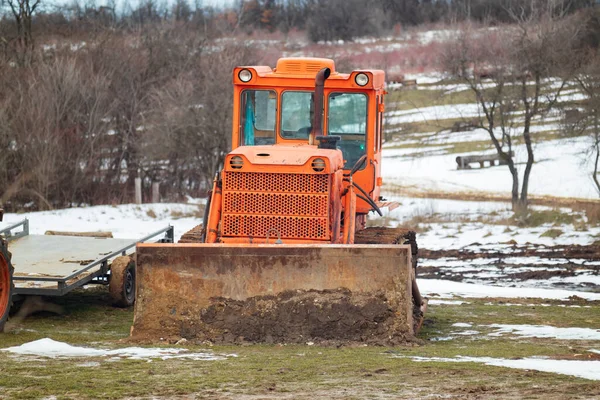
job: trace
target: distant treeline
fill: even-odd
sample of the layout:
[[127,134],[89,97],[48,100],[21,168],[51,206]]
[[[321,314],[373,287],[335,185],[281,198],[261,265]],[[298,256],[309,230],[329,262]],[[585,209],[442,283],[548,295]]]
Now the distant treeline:
[[141,176],[148,198],[152,182],[160,182],[163,200],[179,200],[187,196],[205,196],[228,148],[231,129],[231,72],[234,66],[257,63],[251,47],[218,43],[207,38],[203,32],[175,22],[159,22],[133,30],[96,27],[86,34],[43,35],[38,31],[25,40],[15,32],[10,40],[2,41],[5,45],[0,53],[0,204],[10,211],[60,208],[84,204],[115,204],[134,201],[134,179]]
[[117,6],[116,0],[108,0],[107,5],[97,6],[93,0],[87,1],[74,0],[61,6],[57,6],[47,0],[1,0],[0,8],[4,13],[4,28],[14,22],[15,11],[24,4],[26,8],[36,3],[34,30],[47,33],[71,34],[76,31],[86,31],[107,28],[127,28],[134,29],[161,21],[172,21],[185,22],[200,29],[207,35],[212,37],[240,31],[248,33],[258,30],[288,32],[292,30],[305,30],[312,41],[331,40],[345,40],[368,35],[375,36],[408,26],[440,22],[450,23],[469,20],[491,24],[512,22],[516,13],[521,18],[526,17],[540,8],[552,8],[556,14],[564,15],[599,4],[598,0],[376,0],[237,0],[229,8],[216,8],[203,6],[202,0],[142,0],[134,7],[125,2]]

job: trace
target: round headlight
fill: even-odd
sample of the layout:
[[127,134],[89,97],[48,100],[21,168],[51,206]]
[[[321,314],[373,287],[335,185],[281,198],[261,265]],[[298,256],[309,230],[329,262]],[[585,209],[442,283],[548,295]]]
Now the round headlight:
[[243,82],[249,82],[252,78],[252,74],[249,70],[245,69],[242,69],[238,74],[239,79]]
[[325,170],[326,166],[326,164],[324,160],[320,158],[317,158],[313,160],[311,165],[312,169],[316,172],[321,172]]
[[235,156],[230,159],[230,165],[232,169],[241,169],[243,166],[244,162],[241,156]]
[[364,73],[360,73],[355,76],[355,82],[360,86],[365,86],[369,81],[369,77],[365,74]]

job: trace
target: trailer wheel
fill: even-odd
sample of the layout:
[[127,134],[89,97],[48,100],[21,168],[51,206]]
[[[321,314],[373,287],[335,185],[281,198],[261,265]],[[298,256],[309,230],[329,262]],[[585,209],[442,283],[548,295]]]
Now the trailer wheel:
[[12,293],[14,286],[13,279],[12,281],[14,269],[11,263],[11,255],[6,248],[4,243],[0,243],[0,332],[4,332],[4,327],[9,315],[9,313],[12,303]]
[[122,256],[115,259],[112,264],[109,285],[109,291],[112,299],[115,306],[122,307],[129,307],[133,305],[135,301],[136,282],[135,279],[135,263],[131,257],[127,256]]

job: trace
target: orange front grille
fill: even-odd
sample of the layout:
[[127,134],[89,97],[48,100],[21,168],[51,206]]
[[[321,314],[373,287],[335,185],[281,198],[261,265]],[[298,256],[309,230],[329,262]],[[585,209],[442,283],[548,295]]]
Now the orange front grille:
[[277,193],[237,192],[224,192],[223,213],[239,213],[242,209],[244,213],[266,215],[282,215],[305,216],[327,216],[327,202],[328,196],[325,194],[315,195],[299,194]]
[[224,191],[247,191],[270,192],[307,193],[329,193],[329,176],[322,174],[295,174],[273,173],[241,172],[226,172],[224,182]]
[[246,237],[266,237],[268,232],[270,231],[269,237],[275,241],[278,237],[277,232],[282,239],[318,239],[323,240],[329,238],[328,229],[328,218],[300,217],[273,216],[255,215],[237,215],[225,214],[223,220],[223,236]]
[[225,237],[244,237],[265,238],[270,230],[269,237],[277,238],[277,232],[282,239],[328,240],[330,236],[329,229],[329,176],[324,174],[297,174],[242,172],[233,172],[229,171],[224,173],[223,186],[223,209],[221,233]]

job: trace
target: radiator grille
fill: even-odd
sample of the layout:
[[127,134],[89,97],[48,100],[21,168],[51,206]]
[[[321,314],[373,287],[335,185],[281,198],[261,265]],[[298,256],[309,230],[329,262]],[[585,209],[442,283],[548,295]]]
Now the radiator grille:
[[241,192],[224,192],[224,213],[237,213],[242,212],[251,214],[270,215],[307,216],[327,216],[327,200],[328,196],[324,194],[317,195],[297,194],[273,193]]
[[[223,236],[246,237],[266,237],[268,231],[272,229],[276,230],[282,239],[328,239],[328,218],[271,216],[255,215],[230,215],[225,214],[223,220]],[[275,231],[271,231],[269,236],[275,241],[279,237]]]
[[[223,187],[223,197],[222,236],[265,238],[269,230],[275,229],[283,239],[329,240],[329,216],[328,212],[329,190],[329,176],[322,174],[298,174],[235,172],[228,171],[224,174]],[[277,233],[271,232],[269,236],[277,239]]]
[[224,182],[224,190],[229,191],[247,191],[270,192],[307,193],[328,193],[328,189],[329,176],[321,174],[294,174],[272,173],[238,172],[226,172]]

